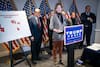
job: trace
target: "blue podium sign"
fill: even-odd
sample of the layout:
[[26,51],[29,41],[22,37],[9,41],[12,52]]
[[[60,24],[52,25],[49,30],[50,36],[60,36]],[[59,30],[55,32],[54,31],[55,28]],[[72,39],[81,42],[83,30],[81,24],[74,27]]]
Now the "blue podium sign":
[[79,42],[83,40],[83,25],[81,24],[82,25],[78,25],[68,26],[64,27],[64,45],[68,45],[73,44]]

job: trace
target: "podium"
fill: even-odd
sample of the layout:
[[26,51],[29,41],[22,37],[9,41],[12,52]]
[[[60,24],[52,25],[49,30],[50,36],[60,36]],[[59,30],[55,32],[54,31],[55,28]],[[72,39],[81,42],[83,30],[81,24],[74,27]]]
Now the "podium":
[[82,25],[78,25],[68,26],[64,27],[64,45],[68,46],[67,47],[68,57],[68,66],[66,67],[74,67],[74,44],[79,42],[83,40],[83,25],[81,24]]

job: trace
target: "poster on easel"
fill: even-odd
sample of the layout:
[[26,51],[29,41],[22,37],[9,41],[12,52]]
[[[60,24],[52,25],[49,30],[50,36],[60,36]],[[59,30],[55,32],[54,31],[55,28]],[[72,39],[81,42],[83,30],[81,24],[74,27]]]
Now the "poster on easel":
[[27,17],[25,11],[0,11],[0,43],[6,42],[18,39],[25,37],[31,36],[31,34],[28,22]]

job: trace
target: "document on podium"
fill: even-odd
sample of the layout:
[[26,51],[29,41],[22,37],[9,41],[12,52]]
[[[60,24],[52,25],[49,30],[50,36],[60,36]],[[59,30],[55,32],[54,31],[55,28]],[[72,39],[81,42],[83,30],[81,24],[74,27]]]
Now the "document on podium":
[[100,44],[99,43],[96,43],[92,44],[93,45],[86,47],[93,50],[98,51],[100,50]]

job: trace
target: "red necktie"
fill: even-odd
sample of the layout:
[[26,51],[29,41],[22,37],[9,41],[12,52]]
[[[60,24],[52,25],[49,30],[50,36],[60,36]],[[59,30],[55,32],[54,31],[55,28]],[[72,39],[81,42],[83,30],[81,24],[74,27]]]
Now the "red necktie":
[[41,23],[39,17],[38,19],[38,27],[40,28],[41,27]]

